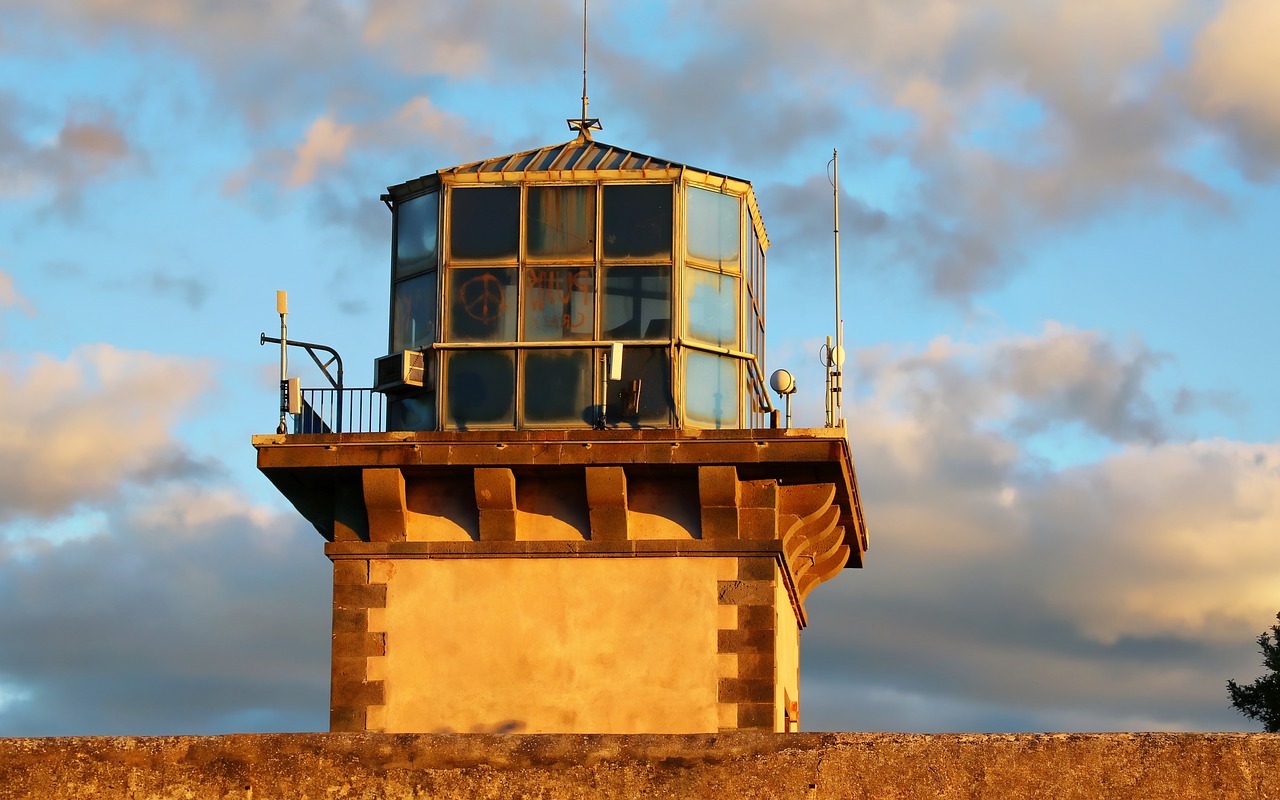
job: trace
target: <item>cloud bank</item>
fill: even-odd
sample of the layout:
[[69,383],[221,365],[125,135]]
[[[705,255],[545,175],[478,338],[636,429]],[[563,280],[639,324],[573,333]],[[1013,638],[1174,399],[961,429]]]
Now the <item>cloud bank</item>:
[[[807,728],[1040,730],[1067,725],[1078,730],[1239,728],[1241,721],[1230,708],[1223,689],[1225,678],[1255,672],[1251,642],[1280,601],[1280,446],[1273,443],[1171,440],[1146,378],[1153,358],[1139,346],[1116,348],[1095,333],[1050,325],[1039,337],[1019,336],[963,347],[943,339],[917,352],[863,354],[857,381],[872,388],[846,411],[872,535],[866,570],[847,573],[813,594],[804,645],[806,681],[841,701],[808,711]],[[1017,432],[1028,428],[1082,427],[1112,444],[1102,457],[1074,466],[1054,467],[1032,452]]]

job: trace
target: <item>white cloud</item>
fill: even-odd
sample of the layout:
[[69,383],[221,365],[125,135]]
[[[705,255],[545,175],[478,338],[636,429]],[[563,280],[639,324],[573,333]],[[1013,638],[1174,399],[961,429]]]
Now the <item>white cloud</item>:
[[46,517],[61,514],[84,502],[99,501],[116,496],[130,481],[147,480],[189,472],[195,467],[184,444],[174,438],[172,428],[201,392],[213,386],[209,363],[116,348],[103,344],[82,346],[63,361],[43,354],[22,357],[12,353],[0,353],[0,462],[14,466],[0,478],[0,519],[29,514]]
[[1199,34],[1195,43],[1195,56],[1188,81],[1191,104],[1196,111],[1212,122],[1222,125],[1235,139],[1240,157],[1254,177],[1274,175],[1280,160],[1280,52],[1280,6],[1271,0],[1227,0],[1216,17]]
[[[710,2],[693,7],[683,25],[717,31],[714,41],[692,52],[654,54],[645,59],[617,57],[610,73],[615,89],[644,110],[637,123],[675,152],[687,151],[690,128],[703,133],[708,153],[734,152],[733,173],[751,175],[749,164],[774,165],[800,152],[813,153],[816,135],[837,143],[855,161],[849,170],[875,173],[892,163],[897,195],[881,210],[888,218],[872,236],[884,268],[911,267],[932,292],[965,303],[975,294],[1001,285],[1019,268],[1024,251],[1045,236],[1099,215],[1150,203],[1220,212],[1228,204],[1224,193],[1186,164],[1203,128],[1186,109],[1180,86],[1184,71],[1169,43],[1194,34],[1202,20],[1201,5],[1187,0],[1138,0],[1126,3],[920,0],[911,2],[847,4],[803,0],[787,4]],[[752,137],[717,136],[750,119]],[[809,213],[807,206],[783,206],[783,216]],[[912,173],[902,178],[903,160]]]
[[[1224,681],[1255,670],[1252,642],[1280,604],[1280,445],[1226,441],[1154,441],[1143,435],[1144,426],[1168,427],[1148,386],[1142,345],[1117,346],[1094,332],[1049,327],[1038,336],[1015,336],[974,345],[941,339],[918,351],[864,354],[859,385],[871,382],[869,395],[849,400],[846,417],[872,536],[866,566],[820,588],[809,600],[810,629],[805,633],[805,678],[865,687],[865,700],[848,694],[831,708],[809,709],[811,727],[860,728],[859,716],[924,729],[1032,730],[1075,725],[1092,729],[1229,729],[1243,724],[1227,703]],[[1031,415],[1045,425],[1087,425],[1099,436],[1121,435],[1123,446],[1083,465],[1059,470],[1047,465],[1016,438],[1016,422]],[[933,696],[951,710],[934,722],[919,723],[918,706]],[[1045,404],[1045,396],[1070,400]]]
[[[1043,531],[1028,559],[1043,579],[1044,598],[1071,615],[1082,634],[1111,645],[1121,638],[1166,635],[1219,644],[1239,643],[1257,623],[1280,607],[1280,455],[1280,446],[1222,441],[1209,441],[1130,448],[1089,468],[1065,474],[1038,488],[1028,510]],[[1054,513],[1074,507],[1071,514]]]
[[373,152],[390,152],[406,148],[454,151],[461,149],[464,142],[487,142],[487,137],[469,134],[464,118],[438,108],[427,96],[415,96],[384,116],[362,121],[341,121],[331,112],[314,119],[298,143],[289,149],[271,148],[258,152],[250,163],[230,176],[224,185],[225,190],[234,195],[254,181],[268,181],[294,191],[317,183],[347,180],[357,160]]
[[296,148],[294,164],[286,182],[287,188],[297,188],[313,181],[321,167],[331,164],[341,164],[344,160],[355,131],[352,125],[335,123],[331,117],[325,116],[315,120],[308,130],[302,143]]
[[0,309],[15,308],[28,317],[35,315],[35,308],[29,300],[19,292],[13,279],[6,271],[0,268]]
[[[1273,6],[1268,0],[1230,0],[1216,19],[1196,0],[1135,0],[1123,3],[924,0],[853,4],[806,0],[786,4],[705,2],[666,11],[685,30],[715,31],[715,37],[673,37],[669,46],[656,46],[646,28],[655,17],[606,7],[596,14],[593,82],[621,123],[679,159],[746,176],[812,152],[818,141],[854,140],[845,151],[876,162],[906,160],[913,173],[896,208],[871,208],[880,263],[909,266],[932,292],[961,302],[1007,281],[1038,238],[1109,211],[1149,201],[1222,211],[1229,201],[1184,163],[1206,130],[1224,132],[1257,176],[1276,163],[1279,124],[1268,87],[1274,83]],[[564,81],[577,74],[580,7],[558,0],[510,5],[490,0],[461,4],[276,0],[247,9],[234,4],[148,3],[138,0],[52,0],[39,8],[19,6],[30,19],[97,41],[107,32],[125,31],[137,41],[186,53],[213,80],[222,106],[248,120],[255,156],[225,184],[233,192],[260,178],[296,188],[358,167],[359,155],[391,147],[431,152],[436,166],[455,153],[478,158],[476,132],[528,110],[539,80]],[[428,137],[416,141],[384,135],[382,127],[430,95]],[[436,103],[470,87],[495,99],[491,107],[455,121]],[[1196,39],[1194,64],[1185,68],[1171,42]],[[424,96],[405,104],[405,75]],[[723,135],[751,119],[751,136]],[[329,199],[338,219],[351,215],[349,206]],[[883,122],[893,109],[902,112],[887,130]],[[802,214],[802,207],[783,206],[783,215]],[[290,130],[299,141],[282,148]]]

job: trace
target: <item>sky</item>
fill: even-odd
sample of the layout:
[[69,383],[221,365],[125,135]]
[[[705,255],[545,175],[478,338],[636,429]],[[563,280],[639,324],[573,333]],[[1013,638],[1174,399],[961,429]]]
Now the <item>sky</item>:
[[[596,3],[590,5],[589,113],[604,122],[596,140],[752,181],[769,235],[766,371],[785,366],[796,375],[795,425],[822,424],[821,342],[834,331],[831,151],[839,151],[843,320],[849,357],[844,410],[871,536],[864,570],[848,570],[810,595],[802,648],[802,727],[809,730],[980,731],[1257,730],[1228,705],[1225,680],[1251,681],[1262,672],[1255,640],[1280,610],[1280,248],[1280,4],[1272,0],[715,0]],[[276,428],[278,353],[257,339],[278,330],[274,291],[289,291],[291,336],[337,347],[354,384],[386,346],[391,216],[378,198],[386,187],[452,165],[570,140],[564,119],[580,114],[582,5],[575,0],[260,0],[0,0],[0,735],[187,734],[328,729],[330,565],[315,534],[257,471],[250,436]],[[322,381],[295,356],[305,386]]]

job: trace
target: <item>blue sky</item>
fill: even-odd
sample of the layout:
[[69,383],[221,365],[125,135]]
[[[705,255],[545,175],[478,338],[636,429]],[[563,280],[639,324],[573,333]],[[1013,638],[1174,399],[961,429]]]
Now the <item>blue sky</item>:
[[[866,565],[815,591],[803,640],[803,727],[817,730],[984,730],[1249,729],[1226,702],[1225,679],[1251,680],[1261,667],[1253,642],[1280,609],[1279,261],[1275,240],[1280,198],[1280,9],[1273,0],[708,2],[694,4],[599,2],[591,7],[590,112],[604,121],[599,140],[753,181],[770,236],[767,364],[797,373],[796,423],[821,422],[819,344],[831,331],[831,149],[840,149],[843,307],[850,360],[846,414],[872,536]],[[276,426],[275,354],[256,338],[275,329],[274,290],[289,290],[291,334],[339,348],[356,383],[385,347],[391,218],[377,197],[389,185],[454,164],[567,140],[581,95],[581,4],[545,1],[271,0],[253,5],[152,0],[0,0],[0,736],[325,729],[327,721],[329,567],[320,542],[256,471],[248,437]]]

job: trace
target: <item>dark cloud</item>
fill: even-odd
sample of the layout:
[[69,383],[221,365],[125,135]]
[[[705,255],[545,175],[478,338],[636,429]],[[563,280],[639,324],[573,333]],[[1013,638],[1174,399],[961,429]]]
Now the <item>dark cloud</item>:
[[148,274],[144,278],[146,285],[153,291],[163,296],[175,296],[193,310],[198,310],[203,306],[212,289],[208,282],[200,278],[189,276],[177,276],[164,272],[157,271]]
[[1072,331],[1054,327],[1041,339],[1012,343],[992,356],[991,377],[1015,391],[1025,406],[1013,417],[1013,428],[1021,434],[1039,432],[1065,421],[1076,422],[1092,432],[1118,442],[1159,442],[1166,437],[1166,427],[1147,388],[1147,378],[1166,358],[1135,345],[1130,353],[1122,353],[1108,340],[1094,332]]
[[[878,210],[876,264],[911,269],[930,292],[961,304],[1010,280],[1036,242],[1104,215],[1154,203],[1220,211],[1228,205],[1222,194],[1184,164],[1209,129],[1238,150],[1249,174],[1260,180],[1280,150],[1280,121],[1252,85],[1268,86],[1270,52],[1248,34],[1275,19],[1265,0],[1231,0],[1216,14],[1175,3],[1131,3],[1119,8],[997,0],[979,10],[939,0],[853,6],[806,0],[785,4],[752,1],[619,11],[607,6],[593,15],[592,106],[633,144],[679,161],[742,177],[779,174],[813,158],[821,164],[831,143],[852,143],[845,151],[906,163],[912,174],[893,209]],[[364,4],[316,0],[300,15],[296,3],[273,0],[250,11],[227,4],[90,3],[57,0],[20,10],[27,23],[76,32],[88,42],[116,32],[145,47],[173,48],[196,63],[221,96],[216,104],[248,122],[255,157],[228,185],[264,179],[297,188],[316,180],[346,187],[358,153],[406,150],[418,136],[427,155],[404,176],[492,152],[465,143],[489,127],[515,137],[512,117],[543,113],[548,95],[578,84],[581,8],[572,2],[435,4],[380,0]],[[96,135],[71,127],[65,146],[81,153],[82,172],[115,153],[106,127]],[[445,103],[424,135],[402,116],[409,96]],[[489,109],[446,122],[448,95],[460,92],[494,98]],[[1166,43],[1176,38],[1194,42],[1189,66],[1173,56]],[[654,24],[664,24],[672,46],[656,49],[651,39]],[[898,120],[886,131],[886,112]]]
[[980,347],[940,339],[918,354],[902,356],[881,350],[861,353],[854,383],[898,386],[895,400],[921,420],[940,420],[952,423],[969,420],[1000,420],[1021,437],[1063,426],[1079,426],[1090,433],[1118,443],[1162,441],[1168,434],[1167,414],[1177,410],[1180,392],[1169,399],[1166,413],[1147,387],[1152,372],[1168,359],[1135,342],[1122,349],[1096,331],[1080,331],[1049,323],[1040,335],[1006,339]]
[[0,197],[53,195],[52,208],[60,213],[73,214],[79,210],[82,195],[92,183],[107,179],[132,164],[138,164],[144,160],[131,144],[110,111],[91,109],[78,109],[68,112],[52,141],[42,141],[26,132],[29,124],[43,121],[44,114],[9,95],[0,94]]
[[0,639],[15,645],[0,649],[0,736],[205,734],[258,730],[327,730],[330,579],[320,540],[301,520],[279,518],[250,507],[246,498],[221,493],[148,495],[149,507],[113,512],[104,528],[89,537],[51,544],[32,539],[0,551]]
[[[1280,449],[1246,442],[1157,443],[1148,434],[1164,422],[1148,408],[1149,357],[1138,344],[1122,349],[1089,333],[1049,330],[1045,334],[965,348],[938,341],[922,352],[864,357],[879,366],[858,376],[867,388],[845,411],[872,538],[866,566],[819,588],[807,602],[811,626],[802,637],[805,697],[823,700],[803,706],[808,729],[1031,730],[1238,729],[1246,724],[1230,707],[1222,687],[1227,676],[1251,673],[1253,637],[1280,603],[1280,543],[1270,534],[1280,522]],[[1010,421],[1029,414],[1045,424],[1087,425],[1100,437],[1118,436],[1125,446],[1079,467],[1050,468],[1015,437]]]
[[421,4],[412,0],[371,0],[362,21],[361,38],[402,70],[409,73],[460,76],[482,75],[487,79],[525,80],[531,77],[546,78],[556,69],[580,64],[582,8],[564,0],[544,0],[522,3],[517,10],[501,0],[476,0],[466,3]]
[[1175,412],[1181,415],[1188,415],[1206,411],[1210,411],[1230,416],[1240,415],[1247,410],[1247,405],[1237,392],[1218,390],[1196,390],[1184,387],[1176,393],[1173,407]]

